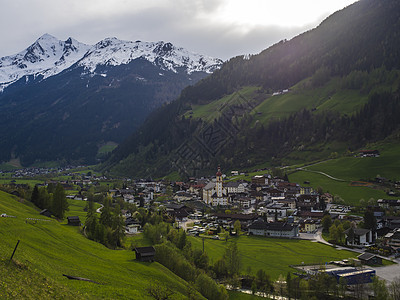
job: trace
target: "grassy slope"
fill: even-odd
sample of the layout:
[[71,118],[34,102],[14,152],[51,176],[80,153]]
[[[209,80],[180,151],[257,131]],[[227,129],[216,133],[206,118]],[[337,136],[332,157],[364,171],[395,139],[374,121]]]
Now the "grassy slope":
[[[371,198],[377,199],[382,198],[390,198],[385,191],[374,186],[366,187],[353,186],[349,183],[353,181],[362,181],[375,178],[378,175],[391,180],[399,180],[400,174],[400,143],[396,142],[374,145],[372,149],[379,149],[381,153],[380,157],[376,158],[365,158],[345,157],[320,163],[306,167],[306,171],[298,171],[289,175],[289,181],[301,184],[305,181],[310,181],[310,185],[315,188],[321,187],[326,191],[334,195],[338,195],[345,200],[346,203],[356,205],[358,204],[361,198],[367,200]],[[326,173],[336,178],[342,179],[346,181],[337,181],[329,178],[321,174],[311,172],[308,171],[318,171]]]
[[[146,288],[153,282],[167,286],[175,291],[175,297],[180,300],[186,292],[188,284],[157,263],[145,263],[135,262],[133,251],[123,250],[110,250],[100,244],[91,241],[85,238],[78,232],[78,228],[61,224],[54,220],[49,221],[25,222],[26,218],[44,218],[33,208],[18,202],[16,198],[0,191],[0,213],[16,216],[16,218],[0,218],[0,266],[4,266],[5,262],[10,256],[18,239],[21,241],[14,258],[24,269],[19,276],[12,272],[8,272],[1,276],[0,297],[7,296],[10,286],[3,286],[8,282],[13,290],[21,290],[15,298],[22,298],[31,287],[20,286],[25,277],[37,277],[50,284],[55,283],[51,288],[62,286],[66,295],[84,295],[79,298],[107,298],[144,299],[148,298]],[[66,279],[62,274],[77,276],[90,279],[103,284],[99,285],[93,283]],[[46,295],[48,288],[44,286],[36,291],[36,295]]]
[[[254,275],[260,269],[264,269],[273,279],[277,279],[281,273],[285,277],[287,273],[294,270],[288,266],[302,263],[309,264],[323,264],[332,260],[338,260],[352,257],[356,257],[357,253],[341,250],[337,250],[329,246],[304,240],[295,240],[249,236],[240,236],[237,240],[242,260],[241,273],[247,274],[247,268],[251,266],[251,271]],[[225,241],[219,240],[205,239],[205,250],[210,258],[210,262],[215,262],[223,256],[227,245]],[[189,237],[194,248],[202,249],[202,238]]]
[[238,94],[237,92],[226,96],[220,99],[205,105],[192,105],[192,111],[186,112],[185,115],[187,117],[191,116],[194,118],[200,118],[207,122],[211,122],[215,119],[221,116],[221,110],[227,105],[233,105],[244,104],[247,100],[253,103],[256,96],[256,92],[258,91],[258,87],[246,87],[241,89]]

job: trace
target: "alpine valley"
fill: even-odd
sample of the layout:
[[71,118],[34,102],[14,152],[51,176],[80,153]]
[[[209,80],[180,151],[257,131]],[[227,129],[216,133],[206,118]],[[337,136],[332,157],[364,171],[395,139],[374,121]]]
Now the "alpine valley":
[[12,159],[26,166],[46,161],[58,161],[58,164],[73,163],[93,163],[103,154],[126,138],[139,127],[151,111],[178,97],[183,88],[198,81],[221,66],[221,60],[193,53],[165,42],[122,41],[115,38],[107,38],[94,45],[86,45],[70,37],[64,42],[46,33],[25,50],[15,55],[0,58],[0,161],[6,162]]
[[247,170],[254,167],[281,166],[349,155],[363,148],[377,147],[377,143],[385,143],[388,147],[399,142],[400,114],[399,85],[400,77],[400,2],[393,0],[384,1],[362,0],[330,16],[317,27],[290,40],[284,40],[253,56],[239,56],[231,59],[218,70],[195,85],[185,88],[177,100],[150,115],[144,125],[114,151],[113,155],[103,166],[103,170],[109,170],[114,173],[138,176],[163,176],[175,172],[188,176],[208,174],[219,164],[226,169]]

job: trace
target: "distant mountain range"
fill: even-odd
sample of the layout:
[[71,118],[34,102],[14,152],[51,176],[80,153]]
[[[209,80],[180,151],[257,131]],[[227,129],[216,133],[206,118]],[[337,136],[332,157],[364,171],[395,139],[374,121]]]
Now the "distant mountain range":
[[283,40],[256,55],[235,57],[226,62],[221,68],[195,85],[185,88],[178,99],[152,113],[139,130],[118,147],[102,168],[113,173],[138,177],[151,175],[157,177],[178,173],[185,176],[208,175],[219,163],[225,170],[234,169],[244,170],[258,166],[278,166],[294,163],[301,163],[349,154],[353,151],[387,139],[398,140],[400,129],[400,3],[396,0],[361,0],[331,15],[317,27],[290,40]]
[[13,158],[20,160],[23,165],[46,161],[93,163],[103,145],[119,143],[136,129],[151,111],[177,97],[183,88],[196,82],[221,67],[221,60],[194,53],[165,42],[122,41],[115,38],[107,38],[94,45],[86,45],[70,37],[64,42],[46,33],[25,50],[15,55],[0,58],[0,162],[5,162]]

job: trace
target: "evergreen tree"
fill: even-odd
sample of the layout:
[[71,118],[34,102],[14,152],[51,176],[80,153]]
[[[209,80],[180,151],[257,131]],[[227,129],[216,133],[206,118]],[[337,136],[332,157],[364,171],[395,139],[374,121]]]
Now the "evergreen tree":
[[86,232],[88,238],[94,240],[96,240],[96,228],[98,225],[98,221],[97,217],[92,200],[88,200],[87,205],[87,212],[85,224]]
[[179,235],[177,246],[178,248],[182,250],[185,247],[187,240],[186,232],[182,230]]
[[103,209],[102,207],[99,222],[106,227],[112,227],[112,217],[110,205],[110,201],[109,197],[108,197],[104,199]]
[[39,188],[39,199],[38,204],[37,206],[42,209],[46,208],[51,210],[52,212],[52,195],[49,194],[46,187],[43,187]]
[[121,213],[120,206],[117,204],[114,210],[112,217],[112,221],[113,239],[113,245],[115,245],[115,247],[122,247],[122,243],[125,237],[125,224],[124,219]]
[[34,205],[39,206],[39,202],[40,198],[39,200],[40,195],[39,194],[39,190],[37,185],[35,185],[34,189],[33,189],[31,197],[31,201]]
[[65,214],[65,213],[68,209],[68,202],[65,193],[64,189],[61,184],[57,184],[57,186],[55,187],[53,195],[52,212],[57,218],[62,219],[64,218]]
[[367,209],[364,214],[364,228],[374,230],[376,230],[377,222],[372,210],[368,209]]

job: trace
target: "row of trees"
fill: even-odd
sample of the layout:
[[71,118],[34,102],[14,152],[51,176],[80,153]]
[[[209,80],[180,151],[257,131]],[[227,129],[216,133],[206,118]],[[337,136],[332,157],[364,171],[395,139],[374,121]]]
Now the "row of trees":
[[41,209],[48,209],[56,217],[60,219],[64,219],[65,213],[68,209],[68,202],[65,193],[65,191],[62,185],[58,183],[57,185],[51,184],[46,187],[41,187],[35,186],[32,192],[31,198],[31,202]]

